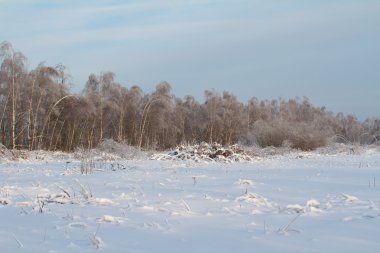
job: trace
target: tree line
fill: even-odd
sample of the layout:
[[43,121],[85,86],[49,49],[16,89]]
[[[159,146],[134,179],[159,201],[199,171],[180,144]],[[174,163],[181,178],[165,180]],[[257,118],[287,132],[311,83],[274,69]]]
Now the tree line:
[[48,66],[42,63],[32,70],[27,70],[27,58],[19,51],[15,50],[8,41],[0,44],[0,133],[1,143],[9,149],[29,149],[60,150],[69,152],[79,148],[92,149],[107,138],[139,148],[160,149],[167,149],[178,145],[205,142],[227,145],[238,143],[249,145],[270,146],[288,146],[305,150],[311,150],[324,145],[329,141],[366,144],[380,143],[380,119],[372,118],[360,123],[355,116],[329,112],[323,107],[313,106],[307,98],[260,100],[254,97],[246,103],[239,102],[234,95],[226,90],[221,94],[213,90],[205,90],[205,100],[202,104],[190,95],[180,99],[173,94],[169,83],[165,82],[158,84],[154,92],[146,94],[137,86],[128,88],[116,82],[114,72],[105,72],[98,74],[90,74],[82,94],[71,94],[68,88],[68,77],[64,65]]

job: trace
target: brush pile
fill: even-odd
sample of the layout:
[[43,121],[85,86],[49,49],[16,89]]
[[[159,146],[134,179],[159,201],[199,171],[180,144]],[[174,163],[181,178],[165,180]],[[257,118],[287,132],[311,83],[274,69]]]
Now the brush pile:
[[177,161],[186,160],[191,160],[197,162],[206,161],[227,162],[234,162],[249,161],[253,160],[253,156],[244,151],[241,147],[237,145],[233,145],[226,147],[216,143],[210,144],[203,142],[198,145],[186,145],[180,146],[172,150],[167,153],[161,154],[155,154],[151,156],[151,160],[173,160]]

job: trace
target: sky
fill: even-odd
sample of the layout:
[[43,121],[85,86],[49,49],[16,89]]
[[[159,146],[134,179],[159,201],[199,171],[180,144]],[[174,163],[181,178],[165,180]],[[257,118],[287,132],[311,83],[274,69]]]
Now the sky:
[[47,65],[64,64],[71,77],[71,91],[77,93],[81,92],[90,74],[108,71],[114,72],[119,83],[127,87],[138,85],[147,93],[153,91],[162,80],[170,83],[176,96],[181,97],[191,95],[204,102],[204,90],[230,91],[242,102],[246,102],[251,98],[268,99],[306,97],[316,106],[324,106],[330,111],[356,115],[361,121],[368,117],[380,117],[380,0],[173,0],[94,0],[90,1],[68,0],[63,1],[47,0],[0,0],[0,41],[9,41],[13,47],[26,55],[30,71],[43,61]]

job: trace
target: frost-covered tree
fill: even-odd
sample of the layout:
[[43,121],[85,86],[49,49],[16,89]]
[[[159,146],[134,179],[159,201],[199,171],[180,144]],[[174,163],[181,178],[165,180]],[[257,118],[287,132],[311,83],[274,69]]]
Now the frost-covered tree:
[[21,96],[23,92],[22,88],[26,74],[25,68],[26,64],[26,57],[20,52],[14,49],[12,45],[8,42],[4,42],[0,44],[0,58],[2,61],[0,68],[1,100],[2,104],[2,116],[0,124],[2,128],[2,139],[6,144],[10,143],[11,148],[15,149],[17,145],[17,140],[19,136],[17,134],[22,126],[18,122],[23,115],[20,111],[21,103]]
[[214,90],[205,90],[205,101],[200,102],[191,96],[186,96],[182,99],[175,96],[168,82],[160,82],[153,93],[146,93],[138,86],[128,87],[117,82],[115,74],[111,72],[103,72],[98,75],[90,74],[82,95],[71,94],[67,87],[69,77],[63,65],[47,66],[42,63],[29,72],[26,68],[26,57],[20,52],[14,49],[10,43],[4,41],[0,46],[0,131],[2,144],[9,148],[43,149],[71,151],[79,147],[94,148],[105,139],[109,139],[141,148],[153,148],[164,149],[185,143],[216,142],[227,145],[239,142],[252,145],[267,146],[280,146],[284,145],[306,150],[314,149],[331,141],[367,144],[380,143],[380,119],[374,118],[361,122],[355,116],[329,112],[326,108],[313,106],[308,98],[260,100],[254,97],[245,104],[241,103],[232,93],[225,91],[221,94]]

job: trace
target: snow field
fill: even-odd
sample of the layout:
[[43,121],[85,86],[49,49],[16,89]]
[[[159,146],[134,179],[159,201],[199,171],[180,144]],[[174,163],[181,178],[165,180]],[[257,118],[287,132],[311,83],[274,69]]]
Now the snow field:
[[380,152],[368,150],[358,155],[306,153],[296,153],[258,158],[246,163],[222,163],[212,162],[137,160],[95,161],[90,173],[83,175],[81,161],[73,158],[9,162],[0,163],[0,252],[95,252],[99,250],[106,252],[224,252],[236,251],[247,252],[378,252],[380,244],[380,181],[378,186],[375,180],[380,180]]

